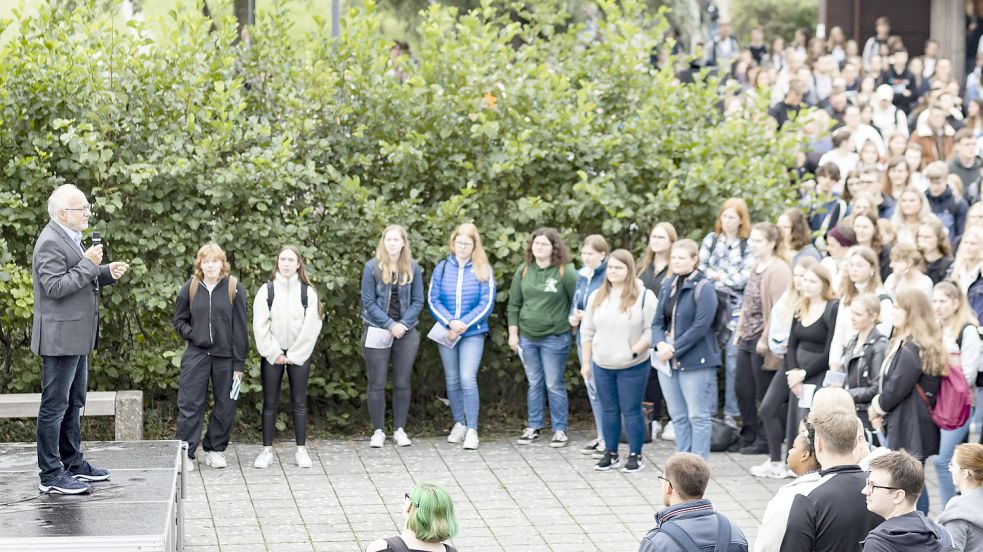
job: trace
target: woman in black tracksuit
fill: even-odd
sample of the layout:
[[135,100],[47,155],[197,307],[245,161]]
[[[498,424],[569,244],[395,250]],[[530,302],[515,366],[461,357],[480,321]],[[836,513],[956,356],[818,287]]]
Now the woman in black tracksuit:
[[[187,342],[187,347],[182,356],[178,395],[177,439],[188,443],[188,453],[185,466],[189,471],[194,469],[195,452],[200,441],[206,454],[205,462],[215,468],[226,468],[224,452],[228,444],[235,416],[236,402],[230,395],[234,380],[241,380],[248,347],[248,323],[246,317],[246,292],[229,273],[230,267],[224,251],[215,243],[208,243],[198,250],[194,265],[194,275],[181,287],[176,301],[173,325],[179,336]],[[204,440],[200,439],[206,406],[209,379],[212,383],[212,391],[215,403]]]
[[841,366],[846,375],[843,387],[848,390],[854,401],[857,415],[862,420],[869,442],[872,438],[873,431],[868,414],[868,407],[878,391],[879,372],[885,356],[888,340],[878,329],[876,324],[880,313],[880,300],[878,296],[869,293],[856,296],[848,307],[852,324],[855,331],[843,349],[841,360]]

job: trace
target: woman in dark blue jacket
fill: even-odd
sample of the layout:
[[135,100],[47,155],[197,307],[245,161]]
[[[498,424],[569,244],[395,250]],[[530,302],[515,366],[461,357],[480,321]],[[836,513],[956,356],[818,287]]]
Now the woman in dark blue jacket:
[[720,351],[711,327],[716,315],[718,303],[716,292],[711,281],[697,268],[699,251],[696,241],[685,239],[673,244],[670,256],[673,278],[663,284],[658,309],[653,324],[652,338],[655,345],[653,360],[659,370],[659,380],[675,430],[677,451],[698,454],[705,458],[709,457],[711,433],[711,384],[721,363]]
[[[578,272],[576,284],[576,289],[572,303],[569,322],[572,328],[579,328],[590,294],[598,289],[604,281],[605,277],[609,247],[603,236],[595,234],[586,237],[581,248],[581,258],[584,265]],[[593,379],[585,380],[585,385],[595,421],[597,437],[582,449],[582,453],[601,457],[605,451],[604,438],[602,434],[602,410]],[[580,332],[577,336],[578,357],[582,364]]]
[[393,438],[398,446],[409,446],[411,442],[404,429],[408,413],[411,393],[410,383],[413,365],[418,351],[420,339],[416,327],[424,302],[422,275],[421,269],[413,259],[405,228],[398,225],[390,225],[385,230],[378,244],[375,256],[366,263],[361,280],[361,313],[366,325],[361,339],[368,377],[367,401],[374,431],[369,445],[376,448],[382,447],[385,441],[385,386],[391,359],[393,367]]
[[493,272],[482,245],[480,235],[475,225],[468,223],[457,227],[451,235],[449,246],[452,254],[437,264],[432,275],[428,296],[431,313],[447,334],[446,343],[437,342],[444,369],[448,396],[455,424],[447,438],[450,443],[463,443],[465,449],[477,449],[479,444],[477,429],[479,398],[476,378],[488,332],[488,318],[493,308],[496,290]]

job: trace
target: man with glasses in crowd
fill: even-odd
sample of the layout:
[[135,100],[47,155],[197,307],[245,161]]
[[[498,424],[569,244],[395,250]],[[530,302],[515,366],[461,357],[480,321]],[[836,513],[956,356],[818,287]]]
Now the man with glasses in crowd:
[[75,185],[67,184],[57,188],[49,198],[47,207],[50,219],[35,243],[32,262],[34,310],[31,344],[32,352],[42,357],[42,397],[37,422],[37,449],[40,478],[39,490],[43,493],[64,494],[81,494],[90,491],[86,481],[103,481],[110,477],[109,471],[89,464],[83,456],[80,444],[81,438],[80,411],[85,405],[88,366],[87,358],[97,344],[99,316],[98,307],[100,287],[114,284],[128,269],[127,263],[117,262],[102,265],[103,247],[98,243],[86,249],[82,244],[82,232],[88,225],[92,209],[84,194]]
[[886,520],[869,533],[863,544],[863,552],[944,552],[955,550],[951,537],[946,529],[916,510],[916,503],[924,484],[924,472],[922,463],[904,450],[889,453],[873,460],[870,465],[870,472],[862,491],[868,509]]

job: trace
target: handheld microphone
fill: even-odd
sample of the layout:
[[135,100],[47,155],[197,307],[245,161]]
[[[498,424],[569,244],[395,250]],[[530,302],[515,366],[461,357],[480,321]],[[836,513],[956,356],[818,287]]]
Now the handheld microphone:
[[101,245],[101,235],[98,231],[94,231],[92,234],[92,245],[95,246]]

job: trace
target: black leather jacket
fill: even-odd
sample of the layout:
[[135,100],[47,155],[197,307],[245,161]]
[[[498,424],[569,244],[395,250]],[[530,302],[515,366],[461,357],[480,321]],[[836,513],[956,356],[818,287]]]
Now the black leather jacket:
[[860,351],[854,351],[857,343],[858,335],[854,334],[845,346],[842,361],[842,365],[847,375],[844,385],[853,398],[858,410],[866,410],[873,398],[878,392],[878,377],[885,355],[889,340],[874,327],[868,335]]

